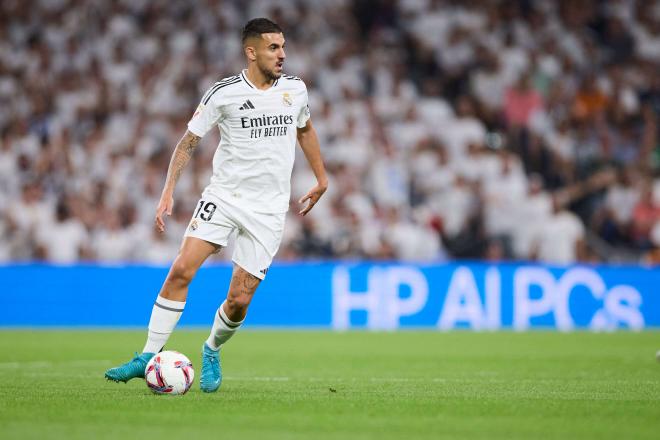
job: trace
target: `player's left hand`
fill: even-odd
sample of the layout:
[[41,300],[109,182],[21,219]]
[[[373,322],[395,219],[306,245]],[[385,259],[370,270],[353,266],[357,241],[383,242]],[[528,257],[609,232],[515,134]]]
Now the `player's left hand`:
[[299,214],[304,216],[310,211],[327,189],[327,185],[318,184],[313,188],[303,197],[299,201],[301,204],[308,200],[310,201],[304,208],[299,211]]

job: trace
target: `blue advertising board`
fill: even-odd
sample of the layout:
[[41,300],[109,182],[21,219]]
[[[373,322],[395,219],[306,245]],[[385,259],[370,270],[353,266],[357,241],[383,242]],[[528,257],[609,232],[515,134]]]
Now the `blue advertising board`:
[[[393,330],[401,328],[425,328],[443,330],[460,328],[480,330],[548,328],[569,331],[575,329],[609,330],[660,327],[660,273],[658,269],[633,266],[587,266],[553,267],[530,264],[508,264],[462,263],[418,265],[387,263],[324,262],[320,263],[280,263],[273,266],[255,296],[246,323],[250,326],[272,327]],[[146,326],[154,300],[168,271],[166,267],[78,265],[72,266],[27,264],[0,266],[1,288],[0,327],[41,326]],[[225,296],[231,275],[230,265],[212,265],[201,269],[191,285],[186,308],[179,325],[206,326],[212,323],[215,311]]]

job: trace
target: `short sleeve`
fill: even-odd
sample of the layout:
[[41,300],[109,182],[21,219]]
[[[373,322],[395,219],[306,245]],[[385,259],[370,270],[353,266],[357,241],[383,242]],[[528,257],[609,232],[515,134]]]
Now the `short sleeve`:
[[308,103],[308,94],[306,88],[303,95],[304,99],[303,104],[301,107],[297,120],[297,128],[303,128],[306,126],[307,122],[310,118],[310,111]]
[[205,93],[200,103],[188,124],[189,131],[198,136],[202,137],[216,124],[221,120],[223,116],[219,100],[219,90],[216,84]]

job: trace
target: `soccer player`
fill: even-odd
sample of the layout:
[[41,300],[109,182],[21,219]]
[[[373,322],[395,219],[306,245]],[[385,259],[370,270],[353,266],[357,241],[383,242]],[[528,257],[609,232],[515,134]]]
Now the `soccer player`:
[[104,375],[109,380],[125,382],[136,377],[144,377],[145,366],[152,357],[163,348],[184,310],[189,285],[199,268],[208,257],[227,245],[228,237],[236,230],[237,235],[233,257],[234,268],[226,298],[216,312],[210,335],[203,345],[200,387],[204,392],[215,392],[221,385],[220,349],[240,328],[257,287],[264,278],[281,241],[290,195],[290,178],[294,160],[297,139],[317,179],[317,184],[299,201],[303,206],[299,213],[306,216],[327,189],[328,181],[322,160],[317,136],[311,122],[306,86],[300,78],[283,74],[282,66],[285,60],[285,41],[281,28],[269,19],[258,18],[249,21],[242,30],[242,41],[248,69],[215,83],[204,95],[188,125],[188,129],[177,145],[171,159],[164,188],[156,211],[155,224],[160,233],[165,230],[164,214],[171,215],[175,184],[202,137],[217,123],[222,137],[213,160],[213,175],[194,211],[179,252],[174,261],[153,307],[148,329],[148,337],[142,353],[123,365],[108,370]]

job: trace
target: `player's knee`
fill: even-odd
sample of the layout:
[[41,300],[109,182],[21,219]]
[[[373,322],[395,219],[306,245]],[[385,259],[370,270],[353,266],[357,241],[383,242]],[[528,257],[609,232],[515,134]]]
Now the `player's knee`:
[[174,284],[186,286],[191,282],[195,274],[195,269],[181,262],[175,261],[171,269],[168,279],[169,282]]

